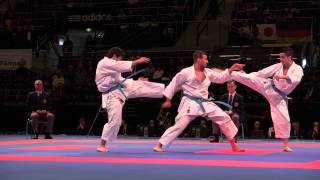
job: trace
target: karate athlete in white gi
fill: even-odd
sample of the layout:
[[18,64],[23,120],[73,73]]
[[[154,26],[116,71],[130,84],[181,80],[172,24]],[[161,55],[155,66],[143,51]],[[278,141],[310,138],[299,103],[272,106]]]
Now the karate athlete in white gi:
[[162,104],[162,108],[171,108],[171,100],[175,93],[177,88],[181,87],[184,95],[181,100],[178,110],[178,114],[174,121],[176,121],[175,125],[166,130],[156,145],[153,150],[157,152],[163,152],[162,147],[169,145],[180,135],[190,122],[198,116],[207,117],[219,125],[222,131],[230,141],[232,150],[238,152],[243,152],[244,150],[239,149],[234,138],[238,130],[228,114],[218,107],[215,103],[208,101],[208,88],[211,83],[223,83],[231,79],[230,74],[233,70],[241,70],[243,66],[239,64],[231,66],[231,68],[219,73],[207,68],[208,61],[207,54],[202,51],[195,51],[193,55],[194,65],[184,69],[177,73],[163,93],[166,98],[165,102]]
[[131,79],[126,79],[121,76],[121,72],[128,72],[132,71],[133,67],[139,64],[147,63],[151,60],[146,57],[142,57],[133,61],[123,61],[123,57],[125,56],[125,52],[121,49],[117,47],[112,47],[108,52],[107,56],[100,60],[97,66],[96,72],[96,76],[95,81],[99,91],[102,93],[102,106],[108,114],[108,123],[105,124],[103,129],[101,138],[101,142],[97,150],[99,152],[106,152],[110,150],[106,146],[107,142],[110,142],[116,139],[121,125],[122,119],[122,110],[126,99],[131,98],[144,97],[159,98],[163,97],[163,93],[165,85],[164,84],[156,83],[145,81],[135,81]]
[[303,69],[292,60],[293,52],[291,48],[286,48],[281,51],[280,56],[280,63],[275,64],[261,70],[257,72],[253,72],[248,74],[241,72],[232,72],[231,75],[234,80],[251,88],[259,93],[265,97],[268,101],[270,105],[271,116],[274,125],[275,133],[276,138],[280,138],[283,139],[283,151],[288,152],[293,152],[293,150],[288,146],[288,142],[290,134],[290,119],[288,109],[288,101],[287,97],[295,88],[300,82],[303,75]]

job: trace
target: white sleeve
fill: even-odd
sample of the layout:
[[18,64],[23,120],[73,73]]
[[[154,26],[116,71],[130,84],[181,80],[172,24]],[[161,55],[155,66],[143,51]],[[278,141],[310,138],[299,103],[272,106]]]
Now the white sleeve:
[[173,97],[175,93],[177,88],[181,86],[187,79],[187,74],[183,70],[181,71],[175,75],[169,84],[165,89],[163,93],[164,96],[169,99],[173,99],[171,98]]
[[211,82],[219,84],[225,83],[226,81],[230,81],[231,79],[231,75],[229,74],[229,70],[227,69],[223,70],[225,71],[220,72],[216,72],[210,69],[206,69],[208,73],[208,77]]
[[297,84],[295,85],[299,84],[303,76],[304,75],[303,70],[298,64],[293,71],[289,74],[286,75],[289,77],[289,78],[292,84],[294,85]]
[[122,73],[123,72],[131,72],[132,70],[132,61],[106,61],[101,64],[101,70],[103,71],[110,70]]

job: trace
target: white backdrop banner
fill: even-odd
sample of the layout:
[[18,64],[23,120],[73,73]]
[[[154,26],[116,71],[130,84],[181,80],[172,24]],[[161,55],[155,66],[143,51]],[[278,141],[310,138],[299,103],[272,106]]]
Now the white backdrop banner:
[[32,49],[0,49],[0,70],[14,70],[18,68],[20,63],[24,63],[24,66],[29,69],[32,67]]

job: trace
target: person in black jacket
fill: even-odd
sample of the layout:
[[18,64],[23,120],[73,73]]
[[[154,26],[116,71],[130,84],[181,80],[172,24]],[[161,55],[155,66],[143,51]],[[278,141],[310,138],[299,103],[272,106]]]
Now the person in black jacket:
[[[236,92],[237,85],[235,81],[232,80],[232,81],[227,82],[227,90],[228,92],[222,95],[220,99],[220,101],[227,103],[233,107],[232,110],[232,111],[228,109],[224,108],[222,109],[229,114],[234,123],[239,130],[239,128],[240,122],[243,121],[243,115],[244,111],[243,102],[243,96]],[[217,124],[213,123],[212,126],[212,130],[214,138],[212,141],[214,142],[218,142],[219,140],[219,128]]]
[[36,80],[34,84],[35,86],[35,91],[29,93],[27,99],[27,105],[29,109],[31,122],[33,128],[35,132],[35,136],[34,139],[38,139],[39,132],[38,131],[38,125],[43,122],[47,123],[46,124],[45,135],[45,139],[52,139],[51,134],[53,129],[54,121],[54,116],[51,112],[52,109],[51,100],[48,93],[43,91],[43,84],[42,80]]

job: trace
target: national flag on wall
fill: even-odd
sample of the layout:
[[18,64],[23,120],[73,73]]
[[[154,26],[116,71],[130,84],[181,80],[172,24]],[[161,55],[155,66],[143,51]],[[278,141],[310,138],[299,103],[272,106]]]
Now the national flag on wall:
[[258,29],[258,38],[262,40],[277,40],[276,24],[258,24],[256,25]]

